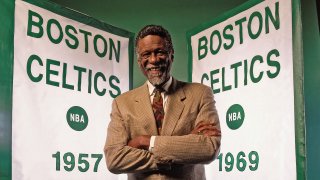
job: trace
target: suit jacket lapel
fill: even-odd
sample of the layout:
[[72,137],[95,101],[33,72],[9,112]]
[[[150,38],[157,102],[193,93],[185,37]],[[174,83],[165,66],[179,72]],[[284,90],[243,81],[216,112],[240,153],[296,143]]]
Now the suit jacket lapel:
[[139,86],[138,92],[134,98],[136,103],[137,103],[135,107],[136,109],[137,107],[138,116],[144,118],[139,118],[143,121],[141,122],[143,127],[147,127],[148,134],[151,135],[157,135],[157,129],[153,112],[152,107],[150,101],[149,92],[148,87],[146,82],[145,84],[140,87]]
[[174,78],[171,86],[168,92],[168,100],[166,107],[166,111],[162,127],[161,135],[172,135],[172,133],[178,121],[183,110],[185,105],[182,101],[186,98],[182,87],[180,82],[176,81]]

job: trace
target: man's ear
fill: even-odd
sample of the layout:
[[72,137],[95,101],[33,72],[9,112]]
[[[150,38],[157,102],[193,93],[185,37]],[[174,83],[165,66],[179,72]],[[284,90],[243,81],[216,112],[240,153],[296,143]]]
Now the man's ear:
[[171,60],[173,63],[174,59],[174,54],[171,54]]
[[138,66],[141,70],[144,70],[144,68],[141,62],[141,60],[137,60]]

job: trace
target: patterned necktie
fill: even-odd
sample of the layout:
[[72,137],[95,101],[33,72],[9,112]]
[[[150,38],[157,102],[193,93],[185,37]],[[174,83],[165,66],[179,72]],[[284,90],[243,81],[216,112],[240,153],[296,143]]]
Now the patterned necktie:
[[162,90],[158,88],[155,89],[155,94],[153,100],[152,107],[154,115],[156,122],[157,129],[158,131],[159,136],[161,131],[162,125],[162,121],[164,117],[164,116],[163,99],[161,95]]

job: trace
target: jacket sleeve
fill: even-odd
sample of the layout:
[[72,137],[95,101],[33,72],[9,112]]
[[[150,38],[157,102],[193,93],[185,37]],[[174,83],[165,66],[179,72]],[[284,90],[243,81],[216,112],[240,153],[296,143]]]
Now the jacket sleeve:
[[104,149],[106,160],[107,166],[110,172],[117,174],[120,173],[131,173],[149,171],[158,169],[156,163],[154,159],[154,155],[148,151],[134,148],[127,146],[127,143],[129,139],[128,131],[127,131],[122,117],[117,104],[117,100],[114,100],[112,105],[111,120],[108,127],[107,133],[107,137]]
[[[212,162],[218,155],[220,150],[220,146],[221,136],[207,137],[203,135],[187,134],[189,135],[177,136],[157,136],[155,140],[155,145],[153,149],[153,153],[156,159],[160,161],[166,162],[170,162],[180,164],[187,164],[208,163]],[[195,126],[201,122],[207,122],[213,123],[216,128],[220,129],[220,125],[218,116],[212,91],[210,87],[205,87],[201,96],[200,97],[199,107],[199,111],[197,116],[195,120]]]

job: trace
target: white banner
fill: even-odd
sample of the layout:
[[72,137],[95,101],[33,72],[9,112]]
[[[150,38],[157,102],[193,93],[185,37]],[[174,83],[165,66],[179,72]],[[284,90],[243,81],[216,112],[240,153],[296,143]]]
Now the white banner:
[[[27,2],[16,0],[15,12],[14,57],[12,144],[12,179],[30,179],[34,180],[53,179],[59,180],[90,179],[115,179],[117,176],[108,172],[105,163],[103,152],[112,99],[122,93],[129,90],[131,61],[132,41],[133,37],[131,33],[111,26],[65,8],[47,2],[33,1]],[[52,11],[61,12],[64,16]]]
[[192,82],[200,82],[209,86],[213,89],[222,129],[222,144],[219,158],[206,167],[207,179],[224,179],[233,180],[243,179],[247,180],[268,179],[277,180],[290,179],[296,179],[296,162],[295,139],[294,108],[293,64],[292,49],[292,12],[290,0],[277,1],[273,0],[266,1],[251,1],[225,14],[209,24],[204,25],[189,32],[188,36],[192,76]]

